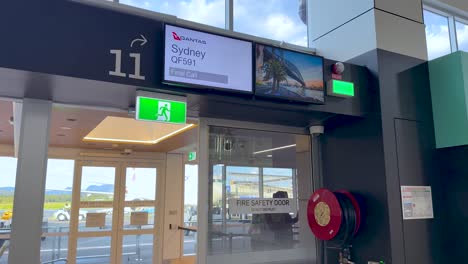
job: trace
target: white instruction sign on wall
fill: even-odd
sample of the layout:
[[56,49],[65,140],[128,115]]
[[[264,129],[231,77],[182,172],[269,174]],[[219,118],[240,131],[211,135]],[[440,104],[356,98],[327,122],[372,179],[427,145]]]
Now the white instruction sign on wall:
[[86,226],[87,228],[98,227],[100,228],[105,226],[106,220],[106,213],[87,213],[86,218]]
[[430,219],[434,218],[433,210],[432,195],[431,186],[401,186],[402,205],[403,215],[403,219],[407,220],[414,219]]
[[297,213],[297,207],[296,203],[294,199],[282,198],[270,198],[266,199],[260,198],[244,198],[240,199],[229,199],[229,214],[264,214],[271,213],[269,214],[282,213]]

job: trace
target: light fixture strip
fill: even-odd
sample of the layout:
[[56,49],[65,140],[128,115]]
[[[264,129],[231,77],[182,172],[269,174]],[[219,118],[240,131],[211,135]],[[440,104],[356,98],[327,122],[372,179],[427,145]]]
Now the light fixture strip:
[[88,137],[88,136],[84,138],[84,140],[103,141],[113,142],[134,143],[146,144],[150,145],[152,144],[156,144],[177,134],[189,129],[195,125],[193,124],[188,124],[188,125],[161,137],[157,139],[153,140],[132,140],[120,139],[106,138]]
[[189,125],[177,130],[170,133],[160,138],[153,141],[153,145],[154,144],[158,143],[164,140],[177,134],[189,129],[190,128],[194,126],[194,124],[189,124]]
[[254,152],[253,153],[254,155],[263,153],[267,152],[271,152],[272,151],[284,149],[294,147],[296,147],[296,144],[292,144],[294,145],[290,145],[274,148],[265,150]]

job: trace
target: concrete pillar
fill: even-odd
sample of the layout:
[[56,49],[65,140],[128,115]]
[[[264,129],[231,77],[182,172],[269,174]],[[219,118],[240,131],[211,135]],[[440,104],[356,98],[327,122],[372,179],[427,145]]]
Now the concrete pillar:
[[9,257],[9,263],[13,264],[22,263],[40,263],[40,253],[42,229],[42,223],[44,195],[48,154],[49,128],[52,102],[48,101],[29,99],[24,99],[22,113],[21,122],[20,139],[15,192],[10,252]]

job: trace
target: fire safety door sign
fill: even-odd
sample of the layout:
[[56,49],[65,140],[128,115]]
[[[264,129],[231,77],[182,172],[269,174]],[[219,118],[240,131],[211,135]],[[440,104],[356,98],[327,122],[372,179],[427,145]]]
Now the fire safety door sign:
[[290,213],[297,213],[297,207],[296,203],[294,199],[282,198],[242,198],[240,199],[229,199],[229,210],[230,214],[267,214]]
[[404,220],[419,219],[430,219],[434,218],[433,210],[432,195],[431,186],[401,186],[402,203],[403,217]]

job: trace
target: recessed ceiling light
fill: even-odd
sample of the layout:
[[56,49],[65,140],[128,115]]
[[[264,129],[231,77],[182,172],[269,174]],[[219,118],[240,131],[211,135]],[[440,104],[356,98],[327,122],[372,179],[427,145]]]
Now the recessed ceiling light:
[[72,122],[74,122],[78,120],[74,118],[73,118],[68,118],[65,120]]
[[60,129],[65,130],[71,130],[72,128],[64,126],[63,126],[61,127],[60,128]]
[[273,156],[271,155],[267,155],[268,158],[269,156],[269,158]]
[[67,136],[64,134],[57,134],[57,136],[62,137]]

